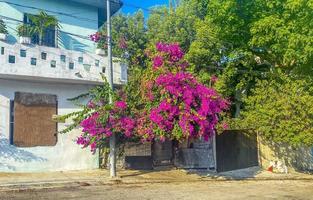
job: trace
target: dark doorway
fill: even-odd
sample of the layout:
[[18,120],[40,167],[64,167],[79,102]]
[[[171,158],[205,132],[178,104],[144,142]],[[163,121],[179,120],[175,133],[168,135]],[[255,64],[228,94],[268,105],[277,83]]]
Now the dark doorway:
[[222,172],[240,169],[256,166],[258,166],[258,162],[257,139],[257,135],[250,133],[245,133],[242,131],[225,131],[221,134],[216,136],[216,146],[217,168],[217,172]]

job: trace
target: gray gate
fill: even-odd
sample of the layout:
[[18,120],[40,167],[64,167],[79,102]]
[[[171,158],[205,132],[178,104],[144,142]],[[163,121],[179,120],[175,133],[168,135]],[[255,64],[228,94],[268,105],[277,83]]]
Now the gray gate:
[[245,133],[241,131],[225,131],[221,134],[216,136],[216,143],[217,165],[217,171],[220,172],[229,171],[233,170],[246,168],[254,166],[258,166],[258,162],[257,139],[257,135],[250,133]]
[[154,166],[158,166],[171,165],[173,160],[173,145],[172,141],[168,140],[164,141],[166,142],[155,141],[152,145],[152,152],[153,164]]

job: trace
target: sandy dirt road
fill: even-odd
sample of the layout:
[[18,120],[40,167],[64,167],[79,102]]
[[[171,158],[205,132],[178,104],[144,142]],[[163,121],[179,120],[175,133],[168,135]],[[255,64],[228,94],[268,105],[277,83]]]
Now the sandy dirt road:
[[0,200],[8,200],[12,199],[16,200],[35,200],[39,199],[52,200],[68,199],[97,200],[117,200],[121,199],[134,200],[177,200],[201,200],[210,199],[214,200],[247,199],[251,200],[258,199],[276,199],[313,200],[313,181],[302,181],[298,180],[290,181],[280,181],[277,180],[273,181],[221,181],[199,182],[164,183],[144,184],[115,185],[87,186],[66,188],[18,191],[10,192],[0,192]]

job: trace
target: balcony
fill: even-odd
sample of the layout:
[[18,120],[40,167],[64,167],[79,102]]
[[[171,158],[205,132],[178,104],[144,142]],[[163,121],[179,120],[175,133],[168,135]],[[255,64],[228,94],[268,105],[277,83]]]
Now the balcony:
[[[20,80],[41,81],[65,83],[86,84],[97,85],[102,83],[101,74],[107,75],[107,64],[108,62],[107,57],[103,57],[95,54],[85,53],[57,48],[48,47],[35,45],[11,44],[1,41],[0,42],[0,78],[13,79]],[[127,66],[118,62],[114,62],[113,58],[113,82],[117,85],[124,84],[127,80]]]

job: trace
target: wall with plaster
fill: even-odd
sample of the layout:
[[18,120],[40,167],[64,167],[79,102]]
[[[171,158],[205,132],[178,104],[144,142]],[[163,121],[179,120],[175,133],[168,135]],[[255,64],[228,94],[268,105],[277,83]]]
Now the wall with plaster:
[[271,165],[274,163],[274,165],[281,165],[287,167],[289,171],[313,171],[313,147],[307,147],[303,146],[299,147],[293,147],[288,144],[278,144],[270,142],[266,142],[266,141],[259,137],[258,136],[259,144],[259,154],[260,164],[263,168],[267,169]]
[[[30,172],[53,171],[73,170],[92,169],[98,168],[99,164],[99,158],[98,153],[92,155],[89,149],[83,149],[75,143],[75,139],[80,133],[79,129],[74,130],[70,133],[66,134],[58,134],[58,141],[55,146],[47,147],[41,147],[19,148],[9,144],[9,102],[14,99],[14,92],[19,91],[24,92],[54,94],[58,96],[58,114],[62,115],[79,109],[66,99],[74,97],[80,94],[85,93],[93,86],[91,85],[86,85],[59,83],[48,83],[32,81],[24,81],[6,80],[0,79],[0,172]],[[58,130],[62,130],[66,125],[66,123],[58,123]]]

